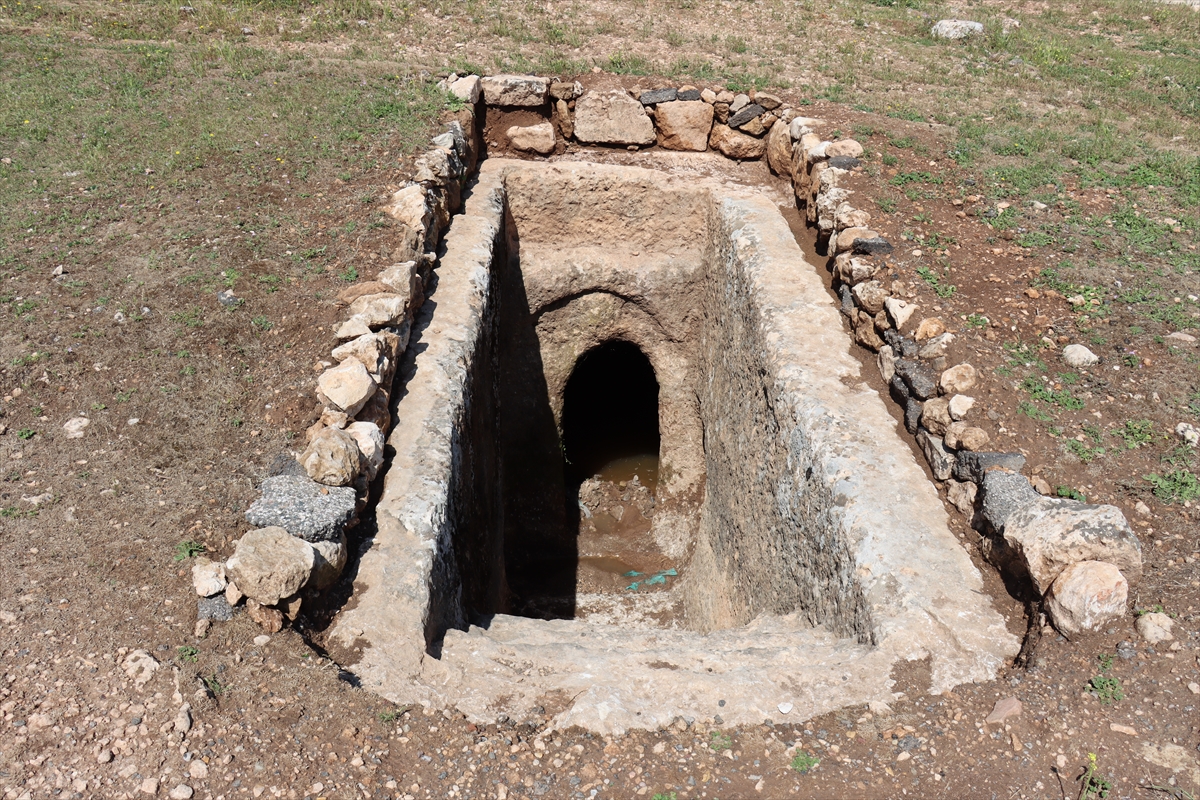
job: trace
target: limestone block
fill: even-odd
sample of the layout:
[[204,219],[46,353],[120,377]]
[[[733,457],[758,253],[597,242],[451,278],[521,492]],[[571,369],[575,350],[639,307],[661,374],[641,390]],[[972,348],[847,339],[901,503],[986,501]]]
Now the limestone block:
[[978,374],[976,370],[970,363],[963,363],[945,370],[939,380],[939,387],[946,394],[962,393],[970,390],[977,384]]
[[1084,504],[1073,501],[1038,497],[1037,501],[1011,512],[1004,524],[1004,540],[1021,559],[1037,590],[1043,594],[1066,566],[1083,561],[1104,561],[1114,565],[1133,583],[1141,576],[1142,561],[1140,544],[1121,512],[1116,506]]
[[355,418],[359,421],[374,423],[386,435],[391,430],[392,422],[390,407],[390,393],[381,386],[372,397],[357,414]]
[[895,366],[896,358],[893,349],[890,345],[885,345],[878,350],[877,362],[880,374],[885,383],[890,383],[895,372]]
[[214,562],[209,559],[200,557],[192,567],[192,578],[194,590],[199,597],[209,597],[223,592],[227,584],[224,564],[220,562]]
[[362,471],[361,455],[355,439],[344,431],[334,428],[325,428],[316,435],[299,458],[300,464],[314,481],[329,486],[348,486]]
[[589,144],[605,144],[647,146],[656,142],[654,124],[646,114],[642,104],[620,89],[601,92],[588,92],[577,101],[575,112],[575,137],[581,142]]
[[548,155],[554,152],[556,141],[554,126],[550,121],[530,126],[512,126],[507,129],[506,134],[511,145],[517,150],[536,153],[542,155]]
[[[836,242],[836,252],[851,251],[854,247],[855,241],[861,239],[871,239],[877,237],[877,233],[867,228],[860,227],[843,229],[838,235]],[[836,222],[836,207],[835,205],[833,216]],[[833,171],[827,169],[827,173]]]
[[400,293],[382,293],[362,296],[351,303],[348,310],[351,318],[360,320],[373,330],[383,327],[399,324],[408,317],[413,299],[411,295]]
[[973,21],[953,19],[943,19],[934,24],[931,30],[931,35],[935,38],[951,40],[963,39],[978,34],[982,34],[984,30],[982,23]]
[[390,386],[394,373],[399,347],[400,336],[385,330],[364,335],[350,341],[334,349],[331,354],[334,359],[343,362],[349,359],[354,359],[361,363],[377,385]]
[[950,347],[956,338],[953,333],[946,332],[928,340],[920,349],[918,355],[922,360],[930,361],[945,357],[948,353]]
[[479,101],[481,94],[481,80],[479,76],[475,75],[469,75],[457,79],[448,85],[448,91],[454,96],[468,104],[473,105]]
[[357,413],[376,390],[377,384],[362,362],[356,358],[347,358],[338,365],[325,371],[318,379],[318,398],[334,409],[342,411],[349,415]]
[[337,329],[335,336],[341,341],[352,339],[370,333],[371,329],[364,318],[358,317],[351,317]]
[[870,213],[853,207],[848,202],[841,202],[835,210],[835,227],[840,231],[849,228],[868,228],[871,218]]
[[314,554],[314,565],[308,584],[318,590],[323,590],[335,584],[346,563],[348,556],[348,547],[346,538],[344,534],[340,534],[336,539],[318,542],[313,544]]
[[841,253],[835,259],[835,273],[839,281],[852,287],[870,279],[878,272],[880,266],[868,260],[857,258],[848,253]]
[[549,87],[549,80],[535,76],[502,74],[494,76],[488,76],[481,79],[481,87],[486,104],[490,106],[519,106],[523,107],[540,106],[545,102]]
[[925,403],[921,418],[921,423],[930,433],[940,437],[944,436],[952,422],[948,409],[948,402],[943,398],[932,398]]
[[991,470],[984,474],[979,481],[983,492],[982,518],[993,532],[1001,532],[1010,516],[1017,510],[1037,503],[1041,496],[1035,491],[1026,478],[1018,473],[1004,470]]
[[310,544],[290,535],[284,528],[273,527],[249,531],[236,543],[234,555],[227,562],[226,567],[230,577],[244,596],[264,605],[273,605],[297,592],[309,578],[314,566],[314,550]]
[[579,96],[583,93],[583,87],[578,81],[572,82],[560,82],[556,81],[551,83],[549,91],[551,96],[557,100],[564,101],[569,101]]
[[946,450],[940,438],[924,430],[919,430],[917,435],[918,443],[924,453],[934,476],[937,480],[946,480],[952,476],[955,459],[954,454]]
[[766,152],[767,144],[765,139],[759,139],[736,131],[723,124],[714,124],[709,139],[709,145],[729,158],[741,160],[752,160],[761,158]]
[[951,479],[947,481],[947,499],[962,513],[969,516],[973,515],[978,488],[975,483],[967,481],[958,481]]
[[1062,355],[1064,362],[1069,366],[1073,368],[1079,368],[1096,365],[1100,359],[1091,351],[1086,346],[1078,344],[1072,344],[1066,346],[1063,350]]
[[[915,304],[899,298],[889,297],[884,303],[884,307],[888,314],[893,326],[897,330],[902,330],[917,308]],[[851,260],[859,260],[851,258]]]
[[888,292],[878,280],[872,280],[854,285],[852,291],[858,306],[873,316],[883,310],[885,301],[889,296]]
[[825,153],[828,158],[841,157],[859,158],[864,152],[862,145],[854,139],[842,139],[828,144],[825,149]]
[[947,428],[944,441],[947,447],[954,450],[981,451],[987,446],[990,438],[988,433],[983,429],[971,426],[967,422],[957,421],[951,423]]
[[713,107],[702,101],[674,101],[664,102],[657,106],[655,119],[658,129],[658,145],[667,149],[702,152],[706,150],[713,122]]
[[1122,617],[1125,613],[1129,587],[1128,582],[1116,566],[1101,561],[1083,561],[1067,566],[1053,582],[1046,596],[1045,609],[1055,627],[1067,637],[1096,630],[1107,623]]
[[1174,622],[1167,614],[1159,612],[1152,612],[1139,615],[1136,626],[1140,636],[1151,644],[1155,644],[1173,639],[1172,631]]
[[958,394],[954,394],[949,401],[949,409],[952,419],[957,420],[964,420],[968,415],[975,403],[975,398],[969,396]]
[[574,137],[574,123],[572,113],[566,100],[559,99],[555,101],[554,110],[552,117],[552,121],[559,133],[564,139],[569,140]]
[[384,436],[379,426],[372,422],[358,421],[347,426],[345,432],[351,436],[357,444],[362,457],[363,471],[368,480],[373,480],[384,460]]
[[934,317],[922,320],[915,333],[915,338],[919,341],[923,341],[939,335],[945,331],[945,326],[939,318]]

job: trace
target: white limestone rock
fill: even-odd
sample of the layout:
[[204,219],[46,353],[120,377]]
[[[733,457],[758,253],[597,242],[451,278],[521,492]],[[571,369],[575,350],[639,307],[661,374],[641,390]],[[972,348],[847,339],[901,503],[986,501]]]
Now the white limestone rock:
[[326,370],[318,379],[318,398],[328,406],[352,416],[362,408],[377,388],[377,384],[362,362],[357,358],[346,358],[338,366]]
[[604,144],[646,146],[656,143],[656,136],[653,122],[646,114],[643,105],[620,89],[600,92],[588,92],[576,102],[575,117],[575,138],[586,144]]
[[961,40],[984,32],[984,26],[979,22],[955,19],[945,19],[937,21],[931,30],[931,35],[935,38],[951,40]]
[[546,100],[550,82],[545,78],[527,75],[503,74],[481,78],[481,87],[486,104],[490,106],[509,106],[532,107],[541,106]]
[[358,421],[347,426],[345,430],[355,441],[362,456],[363,472],[369,480],[373,480],[384,460],[384,436],[379,426],[372,422]]
[[224,564],[220,562],[215,562],[202,557],[197,559],[192,568],[192,578],[194,590],[199,597],[209,597],[224,592],[227,584]]
[[553,124],[549,122],[544,122],[539,124],[527,126],[512,126],[507,129],[506,135],[512,147],[518,150],[545,155],[553,154],[556,144],[556,136]]
[[329,486],[346,486],[352,483],[363,470],[362,457],[356,440],[346,432],[332,427],[327,427],[316,435],[299,458],[300,464],[314,481]]
[[1174,622],[1167,614],[1159,612],[1149,612],[1138,617],[1136,624],[1137,629],[1142,638],[1151,644],[1156,644],[1164,641],[1168,641],[1174,638],[1172,631]]
[[1084,561],[1069,565],[1055,579],[1046,596],[1046,612],[1057,629],[1067,637],[1096,630],[1105,624],[1122,617],[1125,613],[1129,586],[1128,582],[1116,566],[1102,561]]
[[473,105],[479,101],[481,94],[481,80],[479,76],[475,75],[468,75],[457,79],[448,85],[447,90],[454,96],[468,104]]
[[234,554],[226,564],[227,571],[241,592],[247,597],[263,605],[275,605],[282,599],[293,595],[301,589],[312,573],[315,562],[314,549],[308,542],[292,536],[283,528],[272,527],[248,531],[236,544]]
[[1073,368],[1081,368],[1095,365],[1099,362],[1099,358],[1085,346],[1078,344],[1072,344],[1066,346],[1063,350],[1062,355],[1064,362],[1069,366]]

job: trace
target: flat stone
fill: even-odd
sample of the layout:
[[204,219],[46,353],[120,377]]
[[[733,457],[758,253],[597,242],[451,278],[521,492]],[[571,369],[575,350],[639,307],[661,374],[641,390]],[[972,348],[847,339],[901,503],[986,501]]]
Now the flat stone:
[[62,426],[67,439],[76,439],[83,438],[87,428],[90,424],[90,419],[83,417],[76,417],[69,420]]
[[948,394],[962,393],[970,390],[977,384],[978,374],[975,368],[970,363],[964,363],[946,370],[940,375],[939,386],[942,391]]
[[377,388],[377,384],[361,361],[356,358],[348,358],[337,366],[326,370],[318,379],[318,396],[328,405],[351,416],[361,409]]
[[282,475],[264,479],[261,489],[261,495],[246,512],[245,517],[250,524],[260,528],[282,527],[292,535],[311,542],[337,539],[355,514],[356,498],[354,488],[324,486],[303,475]]
[[1038,497],[1036,502],[1014,510],[1004,523],[1003,534],[1005,542],[1021,559],[1038,592],[1045,593],[1053,581],[1068,565],[1084,561],[1103,561],[1114,565],[1131,581],[1136,582],[1141,574],[1142,564],[1141,547],[1120,510],[1114,506],[1085,504],[1067,500]]
[[765,139],[759,139],[734,130],[724,124],[714,124],[709,139],[709,145],[723,154],[727,157],[740,160],[753,160],[761,158],[765,154],[767,145]]
[[336,338],[341,341],[349,340],[372,332],[372,330],[364,318],[352,317],[341,325],[336,332]]
[[954,334],[949,332],[945,332],[926,341],[919,351],[919,358],[930,361],[947,356],[950,348],[956,338]]
[[575,111],[575,136],[581,142],[588,144],[602,144],[648,146],[656,141],[654,124],[646,114],[642,104],[620,89],[601,92],[588,92],[577,101]]
[[1002,725],[1010,718],[1020,715],[1023,709],[1021,701],[1014,697],[1010,696],[996,701],[992,710],[983,722],[988,725]]
[[352,358],[360,362],[377,385],[391,386],[397,359],[404,349],[397,334],[384,330],[363,335],[335,348],[330,355],[341,363]]
[[837,156],[827,160],[830,167],[847,170],[855,170],[864,163],[859,159],[847,156]]
[[973,514],[975,509],[975,503],[978,492],[977,484],[967,481],[957,481],[952,479],[946,481],[947,489],[947,500],[962,513],[970,518]]
[[550,84],[547,79],[535,76],[502,74],[504,75],[488,76],[481,79],[481,86],[485,102],[491,106],[518,106],[522,107],[539,106],[545,102]]
[[943,19],[935,23],[931,30],[932,37],[949,40],[958,40],[967,38],[984,32],[984,27],[982,23],[967,20],[951,19]]
[[572,100],[582,94],[583,90],[582,85],[578,82],[561,82],[557,81],[552,83],[549,88],[550,95],[557,100],[566,101]]
[[883,310],[885,301],[890,297],[888,292],[879,281],[873,280],[856,284],[852,289],[857,305],[869,314],[873,316]]
[[882,378],[886,383],[890,383],[895,372],[895,365],[896,359],[893,349],[890,345],[885,345],[880,348],[877,358],[877,364]]
[[639,99],[644,106],[651,106],[659,104],[671,102],[677,100],[677,89],[673,88],[660,88],[641,92]]
[[827,157],[832,159],[839,157],[847,157],[857,159],[863,155],[864,149],[862,145],[857,141],[853,139],[841,139],[828,144],[825,151]]
[[309,578],[315,563],[313,546],[290,534],[280,526],[248,531],[236,544],[234,554],[226,563],[228,574],[246,597],[264,605],[273,605],[299,591]]
[[1038,502],[1042,498],[1033,488],[1028,480],[1021,474],[998,469],[987,472],[979,483],[983,493],[982,518],[992,531],[999,533],[1003,531],[1006,521],[1017,510]]
[[847,202],[841,202],[835,210],[835,226],[838,231],[848,228],[868,228],[872,216],[864,210],[854,208]]
[[337,487],[350,485],[363,469],[362,458],[356,440],[344,431],[327,426],[314,436],[306,449],[299,458],[299,462],[311,479],[324,485]]
[[997,468],[1018,472],[1025,467],[1026,458],[1020,453],[983,452],[960,454],[955,476],[958,480],[969,480],[980,484],[989,470]]
[[887,255],[892,253],[894,249],[893,245],[884,238],[880,236],[869,238],[864,238],[856,239],[853,243],[852,252],[857,255]]
[[970,426],[958,433],[958,441],[957,448],[961,450],[970,451],[981,451],[989,445],[990,438],[989,434],[983,429],[978,427]]
[[171,800],[190,800],[194,794],[194,790],[189,785],[183,784],[179,784],[170,790],[168,795]]
[[1045,598],[1045,611],[1056,628],[1067,637],[1099,629],[1103,626],[1125,615],[1129,584],[1119,569],[1111,564],[1098,561],[1084,561],[1068,565],[1054,580]]
[[216,621],[230,621],[233,617],[233,608],[222,594],[214,597],[200,598],[197,604],[197,613],[198,619]]
[[548,155],[554,152],[556,141],[554,126],[550,121],[530,126],[512,126],[507,129],[506,134],[511,146],[520,151],[536,153],[542,155]]
[[406,294],[397,292],[364,295],[351,303],[348,309],[349,317],[363,321],[371,330],[400,324],[411,314],[413,298]]
[[731,114],[727,124],[730,128],[739,128],[766,112],[763,107],[755,103],[750,103],[739,110]]
[[945,448],[941,439],[927,431],[921,429],[918,433],[918,443],[925,455],[934,476],[937,480],[945,480],[951,477],[956,456]]
[[709,137],[713,122],[713,106],[701,101],[669,101],[658,105],[656,112],[656,120],[658,131],[658,145],[667,149],[702,152],[707,150]]
[[199,597],[208,597],[223,593],[227,584],[224,564],[220,562],[214,562],[206,558],[201,557],[196,560],[192,567],[192,578],[194,590]]
[[849,253],[841,253],[835,260],[835,274],[840,282],[851,287],[866,280],[870,280],[879,270],[879,266],[871,261],[853,256]]
[[743,93],[739,93],[733,97],[731,101],[722,101],[719,97],[717,102],[728,102],[730,113],[735,114],[747,106],[751,103],[749,96]]
[[853,251],[854,242],[861,239],[868,239],[873,238],[878,234],[866,228],[847,228],[838,233],[835,243],[835,250],[839,253],[845,251]]
[[918,357],[919,348],[916,342],[911,338],[902,334],[896,330],[889,330],[884,332],[884,336],[889,345],[893,347],[898,357],[913,360]]
[[1062,353],[1063,361],[1069,366],[1075,368],[1079,368],[1096,365],[1099,361],[1099,358],[1085,346],[1078,344],[1066,345]]
[[1158,612],[1150,612],[1140,615],[1137,619],[1136,626],[1140,636],[1151,644],[1155,644],[1175,638],[1172,632],[1174,621],[1171,617],[1164,613]]
[[676,99],[680,101],[693,101],[702,100],[702,92],[698,89],[692,88],[690,89],[681,89],[677,94]]

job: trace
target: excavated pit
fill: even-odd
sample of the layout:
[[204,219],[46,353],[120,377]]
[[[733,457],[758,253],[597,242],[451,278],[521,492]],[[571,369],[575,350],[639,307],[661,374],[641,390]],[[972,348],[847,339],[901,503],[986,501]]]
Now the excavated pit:
[[396,452],[377,511],[379,533],[360,565],[353,604],[335,624],[334,638],[363,652],[355,669],[365,685],[397,701],[454,706],[478,720],[529,717],[535,708],[552,708],[557,723],[610,732],[720,716],[728,723],[797,720],[850,704],[891,701],[895,663],[929,659],[932,691],[990,677],[1018,645],[983,592],[981,577],[947,527],[946,512],[877,394],[862,381],[835,307],[774,203],[759,191],[632,167],[488,160],[448,232],[419,338],[403,374],[406,389],[390,444]]

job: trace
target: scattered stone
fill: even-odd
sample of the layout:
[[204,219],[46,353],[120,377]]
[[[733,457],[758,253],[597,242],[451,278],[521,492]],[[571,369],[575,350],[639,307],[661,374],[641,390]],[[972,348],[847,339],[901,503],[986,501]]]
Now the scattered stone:
[[1035,475],[1029,480],[1034,489],[1042,496],[1050,496],[1053,492],[1052,488],[1048,483],[1041,475]]
[[1008,696],[996,701],[992,710],[983,722],[988,725],[1003,725],[1006,721],[1012,717],[1019,716],[1024,708],[1021,702],[1016,697]]
[[834,216],[835,228],[840,231],[849,228],[868,228],[872,216],[864,210],[856,209],[847,202],[842,202],[836,207]]
[[717,94],[712,89],[706,88],[700,91],[700,99],[705,102],[711,104],[715,103],[717,99]]
[[956,481],[951,479],[947,481],[947,500],[963,514],[971,517],[974,511],[978,488],[974,483],[967,481]]
[[1149,643],[1153,645],[1165,641],[1174,639],[1172,632],[1174,621],[1171,617],[1164,613],[1158,612],[1151,612],[1140,615],[1137,619],[1136,625],[1139,635]]
[[194,780],[203,780],[207,778],[209,773],[208,766],[205,762],[199,759],[194,759],[189,763],[188,774]]
[[110,763],[113,759],[113,752],[109,749],[102,749],[96,756],[97,763],[102,764]]
[[141,793],[153,796],[157,794],[159,787],[159,781],[155,778],[145,778],[139,785],[139,790]]
[[996,533],[1002,532],[1009,517],[1017,510],[1038,502],[1041,498],[1024,476],[1018,473],[995,469],[986,473],[980,483],[983,493],[982,519]]
[[581,95],[583,91],[582,85],[578,82],[556,82],[551,83],[549,91],[551,96],[557,100],[564,101],[569,101]]
[[923,319],[915,331],[915,339],[919,342],[933,338],[945,332],[945,325],[938,317]]
[[470,105],[474,105],[479,101],[481,94],[481,81],[478,75],[469,75],[464,77],[459,78],[448,85],[448,91],[457,98]]
[[761,158],[766,152],[766,141],[736,131],[725,125],[719,124],[714,124],[709,139],[709,145],[727,157],[740,160],[753,160]]
[[726,124],[731,128],[741,128],[748,123],[762,115],[766,111],[763,107],[755,103],[749,103],[740,109],[735,111],[731,105],[731,115]]
[[238,605],[245,596],[237,587],[234,582],[229,581],[224,594],[224,598],[226,602],[231,608]]
[[[228,308],[235,308],[242,304],[243,300],[235,295],[232,290],[221,290],[216,294],[216,298],[221,306]],[[117,321],[123,321],[123,314],[122,319]]]
[[766,143],[766,155],[768,166],[774,174],[791,178],[792,169],[792,141],[788,131],[788,125],[780,120],[773,124],[767,136]]
[[970,363],[963,363],[942,372],[939,382],[940,389],[947,394],[963,393],[973,388],[976,384],[978,375],[976,370]]
[[333,428],[325,428],[315,436],[299,459],[306,472],[314,481],[329,486],[346,486],[352,483],[362,470],[362,455],[354,438],[344,431]]
[[838,279],[848,287],[852,287],[862,282],[870,279],[878,272],[879,268],[877,264],[867,260],[853,257],[850,253],[841,253],[835,260],[835,269]]
[[936,436],[944,436],[952,421],[949,414],[948,401],[942,398],[934,398],[927,401],[924,405],[920,423],[931,433]]
[[883,340],[878,336],[874,319],[871,315],[864,312],[859,312],[854,327],[854,338],[859,344],[873,351],[878,351],[884,344]]
[[967,417],[975,404],[975,398],[966,395],[956,394],[949,399],[948,409],[952,419],[956,421],[963,420]]
[[782,106],[783,100],[774,94],[759,91],[754,94],[753,102],[767,111],[772,111]]
[[1117,723],[1110,723],[1109,727],[1111,731],[1120,733],[1131,736],[1137,736],[1137,732],[1136,729],[1130,726]]
[[970,451],[981,451],[986,447],[989,441],[989,434],[983,429],[969,425],[964,422],[954,422],[948,427],[945,439],[946,446],[952,449]]
[[713,123],[713,107],[701,101],[673,101],[659,104],[656,111],[656,120],[658,131],[658,145],[667,149],[702,152],[707,150],[709,138]]
[[134,683],[139,690],[151,679],[160,666],[159,662],[145,650],[138,649],[129,653],[122,661],[122,668],[125,673]]
[[1055,578],[1046,597],[1045,610],[1056,628],[1067,637],[1086,632],[1098,630],[1102,625],[1122,617],[1125,612],[1129,586],[1119,569],[1111,564],[1098,561],[1082,561],[1068,566]]
[[326,487],[304,476],[281,475],[265,479],[261,488],[262,496],[251,505],[245,516],[249,523],[260,528],[277,526],[286,529],[290,534],[311,542],[337,538],[353,517],[355,509],[355,491],[348,487]]
[[230,621],[233,617],[233,608],[224,595],[215,597],[203,598],[198,599],[197,610],[198,620],[217,621]]
[[90,419],[83,417],[76,417],[67,421],[63,426],[64,431],[67,439],[77,439],[82,438],[85,434],[86,429],[90,424]]
[[1073,368],[1081,368],[1095,365],[1099,362],[1099,358],[1085,346],[1078,344],[1072,344],[1066,346],[1063,350],[1062,355],[1064,362],[1069,366]]
[[702,100],[702,93],[699,89],[693,88],[682,88],[678,91],[676,99],[680,101],[697,101]]
[[1094,505],[1037,496],[1037,501],[1012,511],[1003,524],[1004,541],[1020,559],[1039,593],[1045,593],[1058,575],[1069,565],[1083,561],[1103,561],[1115,566],[1131,581],[1136,582],[1141,575],[1142,561],[1140,544],[1119,509],[1110,505]]
[[888,345],[884,345],[879,350],[877,360],[878,367],[882,378],[886,383],[890,383],[895,372],[895,367],[896,359],[892,347]]
[[373,331],[363,318],[352,317],[340,326],[335,335],[338,340],[343,341],[356,338],[369,333]]
[[350,318],[366,325],[369,330],[375,330],[380,328],[401,325],[409,318],[414,298],[404,292],[387,292],[361,296],[353,301],[348,308]]
[[656,139],[654,124],[644,111],[642,104],[621,90],[611,90],[604,92],[589,92],[577,101],[575,112],[575,134],[579,141],[588,144],[605,144],[647,146],[653,144]]
[[1142,517],[1145,518],[1152,516],[1152,510],[1142,501],[1140,500],[1136,502],[1134,509],[1137,514]]
[[861,166],[863,162],[859,159],[847,156],[835,156],[828,159],[828,165],[831,167],[846,170],[854,170]]
[[180,784],[171,789],[168,796],[173,800],[190,800],[194,794],[194,790],[189,786],[185,784]]
[[481,87],[485,101],[490,106],[519,106],[526,107],[542,105],[546,100],[549,84],[545,78],[517,75],[497,75],[481,78]]
[[907,359],[899,359],[896,364],[896,374],[901,377],[909,393],[914,397],[921,400],[926,400],[937,396],[937,383],[931,370],[919,362]]
[[643,91],[639,98],[640,102],[645,106],[651,106],[671,102],[677,100],[677,90],[674,88],[662,88]]
[[1181,341],[1187,343],[1194,343],[1198,340],[1195,336],[1182,332],[1174,332],[1165,336],[1166,339]]
[[917,308],[916,305],[905,300],[893,297],[890,297],[885,301],[884,306],[893,325],[897,330],[901,330],[911,317]]
[[342,363],[349,359],[354,359],[360,362],[377,385],[387,386],[391,385],[397,359],[408,342],[401,342],[401,337],[395,333],[385,330],[363,335],[341,345],[333,350],[331,354],[333,358]]
[[359,421],[348,425],[345,430],[357,443],[362,459],[363,470],[368,480],[373,480],[383,462],[385,441],[383,433],[375,423]]
[[1016,29],[1020,28],[1021,24],[1018,20],[1008,17],[1002,18],[1002,34],[1006,36],[1010,35]]
[[291,535],[280,526],[248,531],[237,543],[234,554],[227,563],[228,574],[247,597],[265,605],[274,605],[281,599],[295,594],[305,583],[313,571],[315,559],[312,545]]
[[956,455],[946,450],[941,439],[921,429],[917,434],[918,442],[925,454],[931,470],[936,480],[946,480],[952,475]]
[[270,641],[270,635],[262,634],[253,638],[253,644],[257,647],[263,647],[267,645]]
[[945,357],[956,338],[954,334],[949,332],[945,332],[928,340],[924,346],[919,350],[919,358],[930,361]]
[[1024,468],[1026,461],[1025,457],[1019,453],[976,452],[972,453],[960,453],[956,468],[955,477],[959,480],[967,480],[981,484],[987,471],[997,468],[1018,472]]
[[553,124],[549,121],[529,126],[512,126],[507,129],[506,135],[511,145],[518,150],[546,155],[553,153],[556,145],[556,137]]
[[318,398],[335,409],[352,416],[362,408],[377,388],[377,384],[361,361],[356,358],[348,358],[336,367],[327,370],[318,378]]
[[192,718],[190,712],[191,705],[186,703],[181,706],[174,719],[172,725],[174,731],[185,734],[189,732],[192,726]]
[[826,147],[825,152],[826,156],[831,159],[839,157],[847,157],[857,159],[863,154],[864,150],[861,144],[853,139],[844,139],[832,142]]
[[872,280],[854,285],[852,291],[858,305],[869,314],[873,316],[883,310],[885,301],[890,297],[888,292],[879,281]]
[[206,637],[211,627],[211,620],[207,619],[197,619],[193,632],[194,638],[198,639],[202,639]]
[[209,597],[223,592],[227,584],[224,564],[220,562],[215,562],[200,556],[192,566],[192,577],[194,589],[199,597]]
[[298,617],[302,606],[303,598],[299,595],[295,595],[291,597],[281,600],[277,607],[288,621],[295,621]]
[[931,30],[931,37],[950,40],[958,40],[967,38],[973,35],[982,34],[984,30],[982,23],[973,21],[953,19],[943,19],[934,24]]
[[246,605],[248,616],[263,629],[269,633],[276,633],[283,629],[284,614],[278,609],[261,604],[252,599],[248,599]]
[[1176,435],[1185,443],[1189,446],[1195,448],[1200,442],[1200,431],[1190,424],[1185,422],[1181,422],[1176,426],[1175,431]]
[[313,543],[314,555],[314,565],[309,584],[319,591],[323,591],[336,583],[346,563],[348,555],[347,541],[344,534],[340,534],[336,539],[320,541]]
[[[728,101],[729,109],[732,114],[735,114],[750,104],[750,100],[749,96],[743,93],[739,93],[730,101]],[[723,102],[719,97],[717,102]]]
[[852,250],[855,255],[887,255],[892,253],[894,249],[893,245],[884,238],[880,236],[869,238],[861,238],[854,240]]

